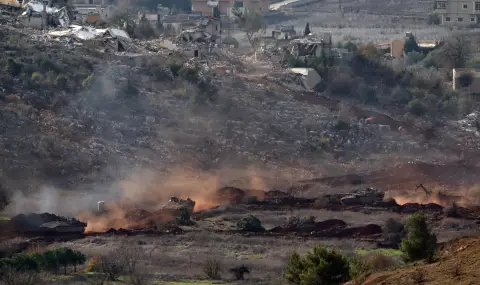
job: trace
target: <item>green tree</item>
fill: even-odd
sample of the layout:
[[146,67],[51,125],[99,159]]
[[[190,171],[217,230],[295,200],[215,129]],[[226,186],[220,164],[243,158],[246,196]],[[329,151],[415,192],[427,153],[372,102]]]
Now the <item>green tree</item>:
[[420,49],[415,38],[412,34],[407,35],[404,42],[404,50],[405,54],[407,54],[411,52],[420,52]]
[[59,262],[55,251],[45,251],[42,255],[44,263],[44,268],[53,272],[56,273],[58,272],[59,264]]
[[85,264],[85,263],[87,259],[85,255],[81,252],[77,251],[74,251],[73,257],[72,260],[72,264],[74,267],[74,271],[77,272],[77,265],[80,265]]
[[55,252],[59,265],[63,266],[64,270],[64,274],[67,274],[67,267],[72,264],[73,264],[74,255],[74,251],[72,249],[68,248],[60,248],[56,250],[55,251]]
[[311,33],[310,28],[310,27],[309,23],[307,23],[305,28],[304,31],[304,36],[306,36],[310,34]]
[[308,253],[305,257],[301,258],[297,253],[293,253],[286,268],[284,277],[290,284],[297,285],[324,285],[339,284],[349,279],[349,267],[348,260],[341,254],[337,253],[335,249],[331,250],[324,246],[314,246],[312,251]]
[[260,13],[255,11],[251,11],[246,9],[243,12],[238,9],[234,9],[233,13],[236,19],[236,21],[240,29],[244,31],[247,39],[252,47],[256,57],[256,51],[258,42],[261,35],[265,34],[266,30],[266,25],[263,18]]
[[295,250],[291,255],[288,263],[285,270],[284,277],[290,284],[301,284],[301,275],[305,267],[301,257],[300,256]]
[[25,254],[21,253],[17,253],[19,254],[16,254],[5,263],[17,271],[39,271],[39,264],[32,256]]
[[425,215],[421,213],[417,213],[409,217],[405,226],[405,229],[408,234],[406,238],[402,242],[401,249],[404,253],[408,261],[414,261],[423,259],[427,259],[428,261],[432,261],[436,250],[436,246],[437,239],[435,234],[430,232],[428,228],[426,219]]

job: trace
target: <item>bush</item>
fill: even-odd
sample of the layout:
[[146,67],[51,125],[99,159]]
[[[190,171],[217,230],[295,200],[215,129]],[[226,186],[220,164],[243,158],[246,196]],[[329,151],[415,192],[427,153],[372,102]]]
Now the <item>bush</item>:
[[33,74],[32,72],[31,79],[34,81],[38,82],[43,81],[43,75],[39,72],[34,72]]
[[13,76],[16,76],[20,74],[22,70],[22,64],[17,63],[13,58],[8,58],[7,61],[5,68],[5,71]]
[[237,226],[238,230],[242,231],[253,232],[260,232],[265,231],[259,219],[252,215],[250,215],[246,217],[237,222]]
[[421,100],[417,99],[412,99],[408,104],[408,109],[410,113],[416,116],[422,116],[426,114],[427,112],[427,107]]
[[192,67],[182,66],[178,72],[179,75],[183,78],[192,83],[197,83],[199,79],[199,68],[195,67]]
[[399,244],[405,233],[404,232],[404,225],[400,222],[392,218],[389,218],[385,223],[383,231],[384,238],[386,242],[393,244]]
[[65,75],[61,74],[57,76],[55,80],[55,86],[60,90],[65,90],[67,86],[67,79]]
[[338,131],[343,130],[348,130],[350,129],[350,125],[347,121],[340,119],[338,120],[337,120],[334,126],[334,129]]
[[427,259],[427,261],[432,261],[436,250],[437,244],[436,246],[437,239],[435,234],[431,233],[428,228],[425,215],[420,213],[416,213],[408,218],[405,228],[408,234],[406,240],[405,238],[402,242],[401,248],[405,255],[408,261],[414,261],[423,259]]
[[180,74],[180,69],[182,69],[183,65],[184,64],[174,61],[173,61],[169,63],[169,67],[171,71],[174,76],[179,76]]
[[210,259],[208,260],[207,260],[203,267],[203,270],[206,276],[210,279],[215,280],[219,280],[221,276],[220,277],[221,267],[220,262],[216,259]]
[[334,250],[330,250],[324,246],[315,246],[312,251],[302,258],[295,251],[291,256],[285,270],[284,277],[288,282],[289,284],[300,285],[333,284],[337,284],[346,281],[350,278],[350,267],[346,258]]
[[94,78],[93,74],[90,75],[82,81],[82,84],[83,88],[88,88],[92,85]]
[[241,266],[235,267],[230,269],[230,271],[233,275],[236,280],[244,280],[244,274],[249,273],[250,273],[250,269],[247,267],[243,265]]
[[368,268],[373,271],[382,271],[394,268],[398,265],[398,262],[392,256],[388,256],[384,254],[380,253],[373,253],[371,254],[366,256],[365,259],[365,263]]

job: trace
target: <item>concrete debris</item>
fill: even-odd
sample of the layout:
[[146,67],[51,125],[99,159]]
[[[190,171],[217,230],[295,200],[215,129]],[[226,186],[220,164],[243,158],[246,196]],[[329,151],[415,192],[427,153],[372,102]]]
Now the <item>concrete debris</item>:
[[99,37],[103,35],[107,32],[107,29],[96,29],[94,28],[75,25],[70,25],[67,29],[59,30],[54,30],[48,33],[48,35],[55,37],[71,37],[75,38],[79,40],[88,40],[93,39]]
[[35,0],[27,3],[23,6],[24,10],[20,17],[24,25],[29,27],[38,28],[44,28],[48,26],[56,26],[67,27],[71,22],[68,12],[66,7],[56,8],[58,7],[50,7],[41,2]]
[[300,74],[302,77],[301,81],[303,86],[308,90],[312,90],[323,80],[320,76],[314,69],[310,68],[291,68],[290,70],[291,72],[296,74]]

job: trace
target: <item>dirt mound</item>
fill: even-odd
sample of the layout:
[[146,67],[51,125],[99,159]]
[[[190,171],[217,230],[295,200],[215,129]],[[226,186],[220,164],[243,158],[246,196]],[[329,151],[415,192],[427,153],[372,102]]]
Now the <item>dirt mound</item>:
[[310,236],[319,237],[344,238],[352,238],[373,237],[382,234],[382,229],[379,225],[371,224],[355,227],[347,227],[347,223],[342,220],[336,219],[331,219],[319,222],[315,222],[312,220],[304,219],[297,222],[298,223],[292,222],[283,226],[276,227],[268,231],[271,233],[283,234],[292,233],[298,234],[302,236],[306,235]]
[[370,275],[364,280],[358,280],[348,283],[352,285],[406,285],[415,284],[438,285],[471,284],[479,284],[478,279],[478,268],[480,265],[480,238],[463,238],[441,245],[437,257],[437,261],[431,264],[426,264],[418,263],[392,271],[381,272]]

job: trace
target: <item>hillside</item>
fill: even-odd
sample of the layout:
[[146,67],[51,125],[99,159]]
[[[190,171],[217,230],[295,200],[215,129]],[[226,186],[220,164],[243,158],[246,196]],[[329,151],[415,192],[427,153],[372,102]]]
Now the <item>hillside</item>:
[[438,260],[431,264],[426,264],[418,263],[393,271],[376,273],[367,277],[365,281],[358,280],[348,284],[357,285],[399,285],[422,284],[435,285],[468,284],[477,284],[480,277],[478,271],[480,264],[480,239],[471,237],[453,240],[442,245],[438,255]]

